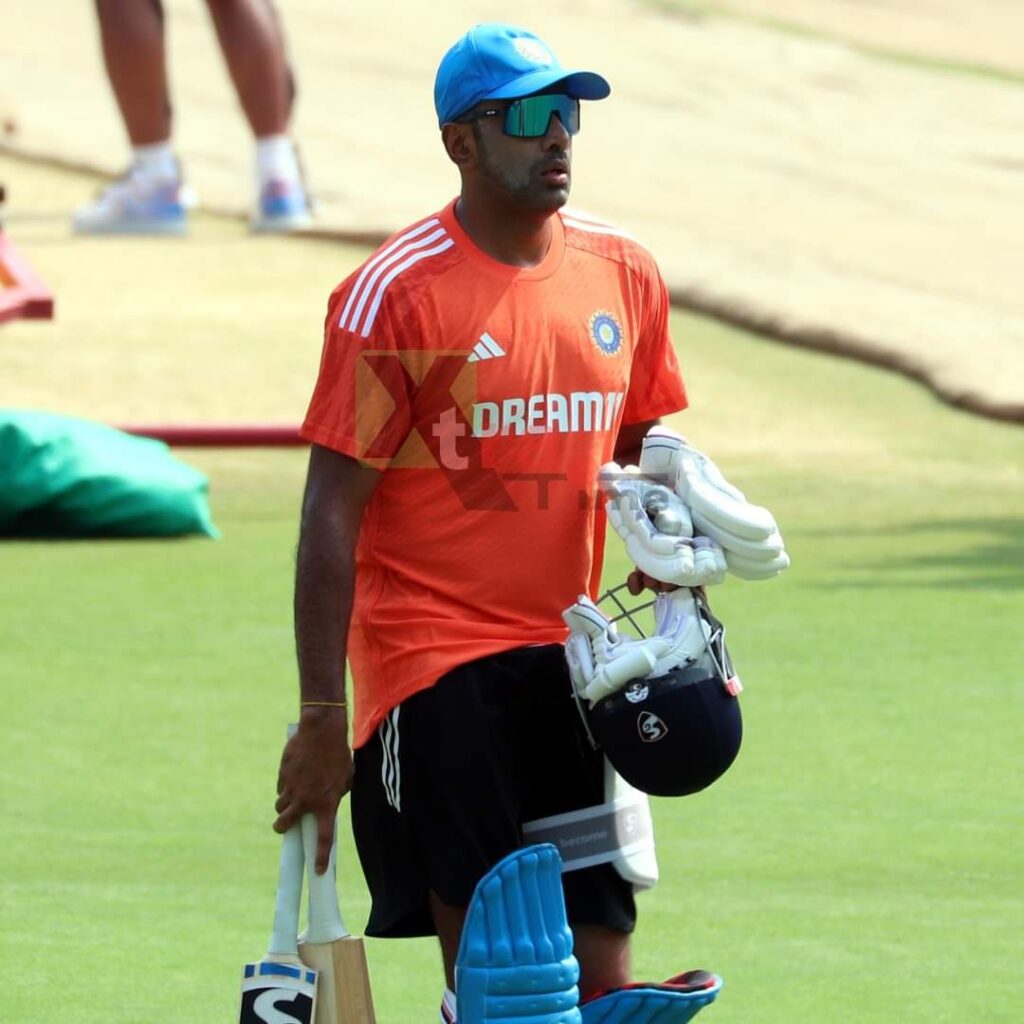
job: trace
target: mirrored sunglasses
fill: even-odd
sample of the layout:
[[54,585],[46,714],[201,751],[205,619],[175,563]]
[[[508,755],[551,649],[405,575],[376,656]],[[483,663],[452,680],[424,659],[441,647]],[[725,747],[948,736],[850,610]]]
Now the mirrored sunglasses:
[[498,116],[504,113],[503,132],[509,136],[528,138],[542,137],[547,133],[552,115],[557,115],[568,135],[575,135],[580,129],[580,100],[561,94],[540,94],[520,98],[510,102],[506,108],[486,108],[461,120],[469,121]]

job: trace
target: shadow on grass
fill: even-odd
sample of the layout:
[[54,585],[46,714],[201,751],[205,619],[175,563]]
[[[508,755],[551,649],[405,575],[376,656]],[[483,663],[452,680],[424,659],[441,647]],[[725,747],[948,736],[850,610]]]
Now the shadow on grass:
[[[864,557],[856,562],[842,563],[843,578],[814,584],[819,589],[923,587],[945,589],[989,589],[1010,591],[1024,590],[1024,518],[998,518],[934,520],[891,525],[884,529],[863,529],[809,530],[806,535],[819,538],[838,537],[848,539],[865,538]],[[915,553],[903,556],[888,554],[872,559],[870,540],[901,538],[915,538]],[[920,539],[929,535],[946,535],[952,543],[922,551]]]

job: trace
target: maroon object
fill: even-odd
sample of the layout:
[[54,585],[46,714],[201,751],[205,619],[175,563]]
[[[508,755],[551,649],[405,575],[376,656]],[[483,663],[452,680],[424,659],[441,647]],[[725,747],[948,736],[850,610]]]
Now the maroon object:
[[16,318],[35,319],[52,319],[54,312],[54,299],[52,293],[19,254],[0,228],[0,323]]
[[117,427],[122,431],[129,434],[151,438],[162,441],[172,446],[185,447],[296,447],[309,445],[299,435],[299,427],[259,424],[239,425],[193,424],[139,425],[131,424]]

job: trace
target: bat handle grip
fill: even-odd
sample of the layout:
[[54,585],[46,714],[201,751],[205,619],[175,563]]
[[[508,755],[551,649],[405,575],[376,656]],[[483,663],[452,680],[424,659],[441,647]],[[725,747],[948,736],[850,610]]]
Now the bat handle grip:
[[299,826],[295,825],[283,835],[281,849],[273,928],[267,953],[297,955],[297,938],[304,864],[302,834]]
[[331,942],[350,935],[344,924],[339,907],[336,884],[336,860],[337,846],[336,839],[332,844],[327,870],[320,876],[315,867],[318,829],[316,816],[307,813],[301,820],[301,831],[308,886],[308,926],[302,940],[314,944]]

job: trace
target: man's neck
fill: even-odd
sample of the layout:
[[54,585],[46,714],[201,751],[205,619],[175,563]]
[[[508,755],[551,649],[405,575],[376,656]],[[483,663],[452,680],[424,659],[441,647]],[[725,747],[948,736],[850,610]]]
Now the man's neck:
[[515,267],[529,268],[541,264],[548,252],[552,238],[552,218],[554,211],[524,211],[520,208],[481,202],[464,192],[456,204],[455,213],[460,224],[472,241],[484,252],[497,261]]

